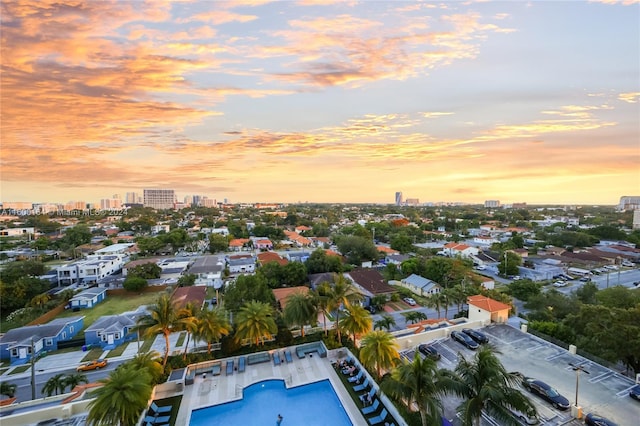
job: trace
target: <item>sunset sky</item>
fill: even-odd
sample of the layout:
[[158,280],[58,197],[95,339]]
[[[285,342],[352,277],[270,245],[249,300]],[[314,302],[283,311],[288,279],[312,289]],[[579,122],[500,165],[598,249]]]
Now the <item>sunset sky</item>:
[[503,1],[499,2],[327,1],[158,1],[1,1],[1,201],[64,202],[77,199],[89,202],[145,188],[174,188],[179,196],[197,194],[233,202],[360,202],[393,203],[396,190],[421,202],[455,201],[480,203],[487,199],[534,204],[616,204],[622,195],[640,195],[640,4],[636,1]]

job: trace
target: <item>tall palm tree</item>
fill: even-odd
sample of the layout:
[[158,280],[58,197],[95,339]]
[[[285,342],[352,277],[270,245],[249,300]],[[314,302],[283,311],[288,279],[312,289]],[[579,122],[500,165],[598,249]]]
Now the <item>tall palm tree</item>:
[[437,314],[438,318],[440,318],[441,306],[441,301],[440,294],[442,293],[433,293],[426,298],[426,305],[427,307],[436,309]]
[[385,331],[372,331],[364,336],[361,343],[360,358],[364,365],[368,368],[375,368],[379,380],[382,376],[381,369],[388,369],[395,366],[400,357],[398,350],[398,346],[393,335]]
[[128,363],[132,365],[137,370],[146,370],[151,377],[153,383],[158,383],[164,374],[164,370],[160,354],[157,351],[153,350],[148,352],[138,354],[132,359]]
[[295,292],[287,297],[285,306],[283,312],[283,316],[285,323],[289,326],[298,325],[301,329],[301,336],[304,337],[304,326],[308,324],[317,324],[317,317],[318,313],[313,299],[311,295],[300,292]]
[[458,408],[462,413],[462,420],[465,425],[480,425],[481,414],[485,411],[505,425],[518,425],[510,413],[510,407],[524,412],[535,412],[534,406],[515,386],[521,381],[521,377],[515,373],[508,373],[496,355],[497,350],[489,345],[483,345],[476,353],[472,360],[467,360],[459,353],[458,358],[458,363],[454,371],[458,378],[457,382],[453,387],[453,392],[464,400]]
[[439,369],[433,359],[416,356],[412,362],[405,360],[391,372],[390,378],[382,383],[383,390],[394,399],[405,404],[409,410],[413,410],[415,405],[420,414],[422,426],[441,424],[441,418],[443,411],[441,399],[448,391],[454,381],[450,372],[444,369]]
[[200,309],[192,302],[188,302],[185,306],[181,313],[182,318],[189,320],[184,322],[182,331],[187,331],[187,337],[185,347],[183,354],[183,359],[186,359],[186,356],[191,335],[197,331],[197,322],[196,317]]
[[210,355],[212,342],[217,342],[224,336],[228,335],[231,330],[231,326],[223,310],[219,308],[211,310],[204,310],[200,312],[197,323],[198,327],[196,333],[199,339],[206,340],[208,352]]
[[142,412],[146,408],[152,392],[151,377],[145,369],[139,370],[133,365],[124,364],[110,373],[109,378],[98,381],[104,385],[89,394],[96,398],[88,404],[89,412],[87,418],[87,423],[92,426],[136,426]]
[[10,398],[12,398],[15,394],[18,385],[11,383],[6,382],[2,381],[4,382],[0,382],[0,395],[4,395]]
[[246,339],[257,345],[261,343],[264,344],[264,339],[271,339],[277,331],[277,326],[273,316],[273,308],[268,304],[263,302],[251,301],[241,307],[236,317],[236,328],[235,337],[236,343]]
[[419,321],[427,319],[427,315],[425,313],[418,311],[411,311],[403,314],[402,314],[405,318],[406,322],[413,324],[419,322]]
[[65,376],[63,380],[64,389],[69,388],[69,390],[73,390],[77,386],[82,383],[89,383],[87,376],[84,374],[79,373],[70,374]]
[[30,302],[31,307],[41,308],[40,309],[50,300],[50,296],[46,293],[42,293],[33,297]]
[[444,306],[445,314],[445,318],[448,318],[448,310],[451,304],[451,293],[450,289],[446,288],[441,291],[441,292],[437,294],[439,301],[440,299],[441,306]]
[[163,294],[158,299],[156,304],[150,308],[150,314],[142,317],[138,321],[138,326],[143,329],[146,336],[153,336],[161,333],[165,339],[165,350],[163,366],[165,366],[168,358],[170,346],[169,336],[172,332],[182,330],[195,319],[186,315],[182,309],[178,309],[167,294]]
[[370,332],[372,329],[372,319],[367,310],[358,305],[352,305],[347,308],[345,317],[340,320],[339,327],[338,329],[343,328],[347,333],[351,333],[354,345],[358,346],[356,341],[357,335],[361,335]]
[[341,341],[340,318],[340,312],[343,307],[348,308],[352,303],[361,299],[362,297],[357,291],[351,282],[343,274],[334,274],[334,283],[328,296],[329,298],[329,310],[336,310],[336,318],[335,325],[336,323],[338,341]]
[[323,314],[323,327],[325,335],[328,335],[327,325],[326,322],[326,318],[329,313],[331,306],[331,297],[332,289],[330,283],[326,282],[322,282],[316,289],[313,293],[314,299],[316,306],[317,311]]
[[388,332],[392,326],[396,325],[395,319],[390,315],[388,314],[383,314],[380,320],[376,321],[374,324],[374,329],[386,329]]
[[65,389],[64,374],[60,373],[53,376],[49,379],[47,381],[44,385],[41,392],[49,397],[53,394],[58,395],[59,393],[63,393]]

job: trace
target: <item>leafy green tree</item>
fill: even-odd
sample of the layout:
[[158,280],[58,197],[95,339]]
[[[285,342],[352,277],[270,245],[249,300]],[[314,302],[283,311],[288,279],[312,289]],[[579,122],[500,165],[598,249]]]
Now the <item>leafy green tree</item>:
[[146,408],[152,394],[151,375],[144,369],[140,370],[131,365],[124,364],[112,372],[108,378],[98,381],[104,385],[89,393],[94,399],[88,404],[89,412],[87,418],[87,423],[92,426],[133,426],[137,424],[142,413]]
[[80,224],[66,230],[62,239],[61,242],[65,247],[76,247],[91,242],[92,234],[87,225]]
[[443,408],[441,400],[447,393],[453,381],[449,372],[443,369],[438,369],[434,360],[415,356],[412,363],[402,359],[401,364],[391,372],[389,379],[382,382],[381,386],[384,392],[396,401],[405,404],[408,410],[412,411],[414,406],[418,408],[422,426],[438,425],[442,423]]
[[195,274],[186,274],[184,275],[183,275],[179,278],[177,283],[178,287],[189,287],[194,285],[197,277]]
[[127,269],[127,277],[138,277],[146,279],[159,279],[162,273],[162,269],[159,265],[154,262],[149,262],[132,267],[134,268]]
[[522,258],[514,252],[509,251],[504,253],[500,256],[500,262],[498,266],[498,270],[502,275],[506,276],[513,275],[517,275],[519,271],[518,267],[522,265]]
[[377,261],[379,257],[378,251],[371,239],[360,236],[344,236],[336,237],[336,244],[341,254],[346,257],[348,262],[355,265],[360,265],[365,261]]
[[350,305],[345,310],[345,316],[339,321],[339,327],[352,335],[353,343],[357,346],[356,336],[366,334],[372,330],[372,319],[368,312],[361,305]]
[[596,295],[599,291],[598,286],[593,282],[591,281],[584,284],[583,286],[576,290],[576,296],[582,303],[589,304],[594,304],[597,302]]
[[209,251],[213,254],[227,251],[229,247],[229,242],[228,238],[223,235],[217,233],[213,233],[209,235]]
[[133,292],[138,292],[142,290],[147,287],[148,283],[146,279],[144,278],[133,276],[128,276],[123,283],[123,288],[128,291]]
[[399,251],[402,253],[406,253],[410,252],[414,250],[412,238],[404,233],[400,233],[395,235],[391,238],[391,242],[390,247],[395,250]]
[[277,331],[277,326],[273,316],[273,309],[269,304],[256,301],[250,301],[241,307],[236,317],[236,325],[235,340],[239,343],[247,339],[251,345],[255,345],[264,344],[265,339],[271,339]]
[[514,281],[508,286],[508,293],[512,296],[520,300],[525,301],[529,300],[532,297],[540,294],[541,292],[542,285],[535,282],[529,279],[523,279]]
[[366,334],[362,339],[360,353],[360,359],[367,368],[376,369],[378,379],[382,378],[382,369],[389,369],[398,363],[400,356],[398,352],[399,347],[394,336],[387,332],[383,331],[373,331]]
[[65,376],[62,372],[53,376],[45,382],[41,392],[48,397],[54,394],[57,395],[64,392],[66,384],[65,383]]
[[30,260],[22,261],[11,262],[3,266],[3,267],[0,271],[0,278],[5,284],[10,285],[15,283],[22,278],[32,278],[40,276],[46,273],[48,269],[42,262]]
[[290,327],[295,325],[300,326],[301,332],[301,336],[304,337],[304,325],[313,325],[317,323],[318,312],[312,295],[301,292],[295,292],[287,297],[285,306],[283,310],[283,317],[285,322]]
[[43,293],[38,295],[37,295],[32,298],[30,304],[33,308],[34,307],[41,309],[45,306],[50,299],[50,297],[48,293]]
[[228,336],[231,330],[231,326],[223,310],[218,308],[211,310],[202,310],[199,314],[197,324],[198,325],[196,333],[197,337],[207,342],[207,352],[211,354],[211,346],[213,342],[218,342],[224,336]]
[[378,311],[383,309],[387,302],[387,296],[384,294],[379,294],[381,295],[376,295],[372,297],[370,301],[370,305],[374,307]]
[[275,304],[275,298],[272,291],[267,284],[265,277],[260,274],[254,275],[242,275],[237,277],[235,281],[226,287],[224,294],[224,303],[227,310],[234,312],[238,310],[246,303],[252,301],[259,301],[271,304]]
[[150,255],[154,254],[164,247],[165,243],[158,238],[154,237],[140,237],[136,239],[136,243],[141,253],[146,255]]
[[0,310],[3,312],[11,312],[17,309],[25,307],[34,297],[47,291],[49,287],[48,283],[40,279],[28,276],[24,276],[19,278],[14,282],[10,284],[0,280]]
[[518,426],[519,422],[512,417],[510,409],[516,409],[523,412],[535,413],[535,406],[515,387],[521,382],[521,377],[515,373],[509,373],[496,356],[497,350],[489,346],[483,345],[476,353],[472,360],[467,360],[462,354],[458,354],[458,361],[455,371],[459,381],[453,386],[453,392],[464,400],[458,408],[462,415],[463,425],[480,425],[480,420],[483,412],[486,412],[498,420],[501,424]]
[[322,249],[316,249],[311,254],[305,263],[306,269],[308,274],[312,274],[330,272],[334,272],[338,273],[342,271],[342,262],[338,256],[329,255]]
[[190,323],[194,321],[193,317],[184,316],[182,309],[178,309],[167,294],[162,294],[154,305],[149,309],[150,313],[138,319],[138,327],[143,330],[145,335],[149,337],[159,334],[163,335],[165,339],[165,352],[163,362],[163,366],[165,366],[168,358],[170,347],[169,337],[172,332],[183,330]]
[[390,315],[386,314],[382,315],[382,316],[380,320],[375,321],[374,325],[374,329],[384,329],[388,331],[394,326],[396,325],[395,319]]
[[285,287],[291,287],[300,285],[304,284],[307,280],[307,274],[306,269],[303,263],[299,262],[288,262],[283,268],[281,285]]
[[611,308],[617,308],[628,309],[633,307],[640,303],[640,293],[635,290],[631,290],[622,286],[615,286],[598,291],[595,296],[598,303]]

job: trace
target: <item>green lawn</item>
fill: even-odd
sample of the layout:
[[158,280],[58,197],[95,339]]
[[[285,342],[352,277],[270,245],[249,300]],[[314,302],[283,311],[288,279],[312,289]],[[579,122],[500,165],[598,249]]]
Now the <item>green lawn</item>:
[[11,375],[21,373],[26,371],[31,368],[31,364],[25,364],[27,365],[22,365],[14,368],[13,370],[8,373],[8,375]]
[[151,305],[155,303],[160,293],[144,293],[142,294],[135,294],[124,296],[107,296],[105,300],[94,307],[90,309],[84,309],[75,313],[71,310],[67,310],[59,315],[60,318],[82,315],[84,316],[84,327],[86,328],[92,324],[97,318],[107,315],[114,315],[129,311],[135,310],[142,305]]

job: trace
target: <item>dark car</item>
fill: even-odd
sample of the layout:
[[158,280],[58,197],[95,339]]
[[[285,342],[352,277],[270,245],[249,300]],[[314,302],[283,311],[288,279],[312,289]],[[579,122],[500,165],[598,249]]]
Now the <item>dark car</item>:
[[467,347],[469,349],[476,350],[479,346],[479,344],[466,334],[459,331],[452,331],[451,333],[451,337],[455,340]]
[[434,360],[438,360],[441,359],[441,354],[437,352],[437,350],[431,346],[424,344],[422,344],[418,346],[418,348],[419,352],[423,354],[425,357],[430,358]]
[[462,332],[466,334],[478,343],[483,344],[488,343],[489,341],[488,337],[483,333],[473,329],[464,328],[466,329],[462,329]]
[[570,404],[568,399],[562,395],[554,388],[542,381],[527,377],[525,377],[523,381],[523,385],[526,389],[551,403],[555,407],[562,410],[566,410],[570,408]]
[[585,416],[585,425],[590,426],[617,426],[617,424],[605,418],[593,413],[590,413]]
[[639,401],[640,401],[640,384],[638,384],[634,386],[629,390],[629,395],[630,397]]

